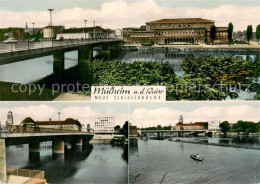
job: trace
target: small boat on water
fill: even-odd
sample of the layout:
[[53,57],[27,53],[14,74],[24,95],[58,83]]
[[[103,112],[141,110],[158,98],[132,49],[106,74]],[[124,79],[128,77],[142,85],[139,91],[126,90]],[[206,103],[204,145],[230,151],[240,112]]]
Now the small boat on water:
[[204,159],[205,158],[199,157],[197,156],[199,155],[190,155],[191,158],[197,161],[203,161]]

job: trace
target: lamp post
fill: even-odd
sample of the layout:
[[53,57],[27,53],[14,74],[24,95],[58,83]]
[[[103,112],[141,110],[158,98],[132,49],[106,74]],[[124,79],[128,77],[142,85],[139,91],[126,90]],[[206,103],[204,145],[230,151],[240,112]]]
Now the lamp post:
[[32,25],[33,23],[33,37],[34,35],[34,25],[35,23],[33,21]]
[[50,26],[52,26],[52,11],[55,9],[48,9],[50,13]]
[[86,24],[87,20],[84,20],[85,24],[85,31],[84,29],[85,35],[85,41],[86,39]]
[[[50,13],[50,24],[48,25],[52,26],[52,11],[55,9],[48,9]],[[52,34],[51,27],[49,27],[49,38],[52,39],[52,35],[50,34]]]

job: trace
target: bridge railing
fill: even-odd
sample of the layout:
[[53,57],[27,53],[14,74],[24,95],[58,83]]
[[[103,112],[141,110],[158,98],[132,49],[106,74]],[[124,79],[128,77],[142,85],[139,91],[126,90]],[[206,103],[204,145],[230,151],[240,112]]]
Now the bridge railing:
[[23,169],[19,168],[12,167],[8,167],[7,170],[7,175],[12,175],[26,177],[33,178],[44,179],[45,175],[44,171],[38,170]]
[[25,127],[17,125],[11,125],[9,129],[9,133],[78,133],[83,131],[75,130],[70,130],[64,129],[60,128],[62,129],[48,128],[42,128],[35,126],[36,127],[31,127],[27,126]]
[[97,39],[77,39],[59,40],[42,40],[37,42],[33,41],[19,41],[15,43],[0,43],[0,54],[2,53],[6,53],[20,51],[38,49],[43,48],[62,47],[85,44],[88,43],[100,41],[116,40],[120,40],[117,38],[101,38]]

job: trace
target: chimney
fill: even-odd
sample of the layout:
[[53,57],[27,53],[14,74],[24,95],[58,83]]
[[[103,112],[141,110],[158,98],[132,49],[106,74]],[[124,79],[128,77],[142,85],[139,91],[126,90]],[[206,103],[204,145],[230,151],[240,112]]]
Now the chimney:
[[52,121],[51,117],[50,119],[49,117],[49,121]]

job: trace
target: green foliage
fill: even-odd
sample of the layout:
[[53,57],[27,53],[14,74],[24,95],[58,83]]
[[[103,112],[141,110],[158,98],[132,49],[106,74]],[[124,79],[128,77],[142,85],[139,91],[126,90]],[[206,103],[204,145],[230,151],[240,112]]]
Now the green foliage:
[[115,131],[119,131],[120,129],[120,125],[116,125],[114,128]]
[[157,127],[150,127],[140,129],[142,130],[171,130],[171,126],[164,126],[162,127],[161,125],[157,125]]
[[239,120],[237,123],[233,124],[232,129],[233,131],[238,132],[243,132],[243,134],[247,134],[252,133],[260,132],[260,125],[259,121],[258,123],[256,123],[249,121],[245,121]]
[[182,63],[182,67],[185,72],[181,83],[186,83],[190,86],[188,90],[183,90],[183,95],[182,93],[181,99],[203,100],[211,99],[209,100],[219,100],[224,99],[228,96],[235,99],[238,95],[236,91],[231,90],[235,87],[240,88],[243,90],[248,86],[240,86],[240,84],[252,84],[255,77],[256,65],[250,60],[245,60],[241,57],[217,56],[199,56],[201,57],[188,56]]
[[256,39],[258,40],[258,44],[259,44],[260,36],[260,23],[258,26],[257,24],[256,31]]
[[216,26],[214,25],[210,27],[210,36],[212,43],[213,46],[214,41],[216,38]]
[[249,42],[252,38],[253,34],[253,30],[252,25],[248,25],[247,28],[246,33],[248,44],[249,46]]
[[230,22],[228,26],[228,31],[227,29],[228,33],[229,44],[230,46],[230,42],[232,41],[233,27],[233,24]]
[[185,73],[182,78],[176,76],[172,67],[168,62],[161,64],[155,62],[139,61],[128,63],[120,61],[110,61],[96,60],[92,62],[91,67],[92,74],[94,79],[94,83],[104,85],[165,85],[167,90],[166,95],[167,100],[220,100],[228,98],[226,97],[237,98],[238,96],[238,90],[244,90],[249,86],[239,84],[248,84],[252,86],[250,89],[253,93],[259,91],[260,87],[256,82],[259,75],[258,71],[259,70],[259,60],[251,61],[251,59],[245,60],[241,57],[203,56],[198,57],[190,56],[184,59],[182,63],[182,67]]
[[228,121],[224,121],[218,126],[220,126],[221,132],[228,133],[226,132],[230,131],[230,125]]

